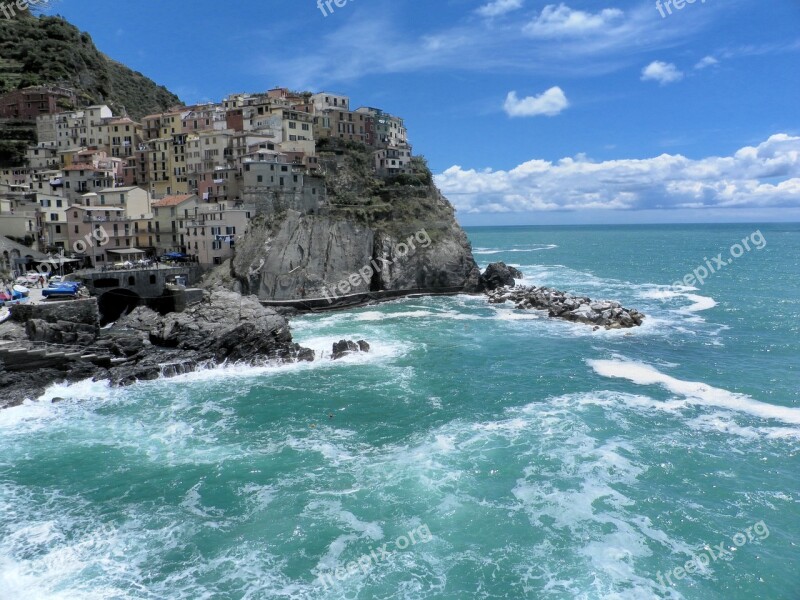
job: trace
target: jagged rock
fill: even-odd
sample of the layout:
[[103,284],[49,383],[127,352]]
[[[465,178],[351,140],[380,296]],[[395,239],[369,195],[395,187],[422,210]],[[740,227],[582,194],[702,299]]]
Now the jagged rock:
[[341,340],[333,344],[332,353],[332,359],[335,360],[339,359],[348,354],[356,352],[369,352],[370,348],[369,344],[366,341],[362,340],[355,342],[348,340]]
[[[115,385],[126,385],[142,380],[149,380],[193,371],[203,365],[216,365],[226,361],[242,361],[255,362],[269,360],[281,362],[310,361],[314,359],[314,352],[293,342],[286,318],[262,306],[256,297],[243,297],[236,293],[223,290],[215,290],[205,294],[203,301],[190,307],[184,313],[172,313],[162,316],[148,308],[139,307],[94,337],[94,326],[86,323],[33,318],[26,323],[27,331],[34,341],[68,341],[77,349],[95,357],[85,360],[61,356],[57,361],[44,356],[39,359],[44,365],[31,364],[31,370],[6,369],[0,361],[0,387],[4,391],[0,407],[18,404],[25,399],[38,397],[54,381],[76,381],[89,378],[108,379]],[[356,350],[362,350],[361,343],[368,347],[363,341],[356,344]]]
[[503,286],[486,292],[490,303],[502,303],[511,300],[519,310],[535,309],[549,311],[547,316],[591,325],[595,331],[601,328],[610,329],[628,328],[641,325],[645,316],[636,310],[623,308],[618,302],[606,301],[593,301],[589,298],[572,296],[561,291],[548,288]]
[[489,264],[480,278],[485,290],[494,290],[501,287],[509,287],[515,285],[515,272],[517,277],[522,277],[521,273],[512,267],[508,267],[505,263],[501,262]]

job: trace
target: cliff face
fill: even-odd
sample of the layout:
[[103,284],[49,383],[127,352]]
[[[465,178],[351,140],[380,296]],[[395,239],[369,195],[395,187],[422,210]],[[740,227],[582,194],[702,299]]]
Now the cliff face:
[[255,219],[247,235],[238,244],[230,269],[242,292],[255,295],[264,300],[334,299],[342,295],[387,291],[430,292],[445,291],[478,291],[480,273],[472,255],[469,241],[455,219],[453,208],[435,186],[423,160],[415,159],[415,174],[385,179],[372,176],[367,148],[351,143],[341,152],[321,155],[328,193],[327,204],[316,214],[305,214],[292,210]]

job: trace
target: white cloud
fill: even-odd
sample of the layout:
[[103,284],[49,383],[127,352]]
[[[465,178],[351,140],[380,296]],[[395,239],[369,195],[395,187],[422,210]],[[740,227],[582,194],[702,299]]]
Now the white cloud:
[[651,80],[659,82],[663,86],[681,80],[684,75],[674,64],[660,61],[654,61],[642,70],[641,80],[646,81]]
[[694,68],[699,70],[718,65],[719,61],[714,57],[709,55],[700,60],[694,67]]
[[592,209],[618,210],[743,208],[788,207],[800,208],[800,138],[777,133],[756,147],[744,147],[731,156],[692,160],[680,155],[663,154],[650,159],[627,159],[595,162],[582,155],[553,162],[533,159],[507,171],[489,169],[481,171],[454,166],[436,177],[437,184],[461,212],[484,213],[545,211],[580,211]]
[[523,0],[494,0],[476,10],[476,12],[480,15],[488,18],[500,16],[521,8],[523,4]]
[[550,116],[555,116],[561,112],[569,106],[569,102],[561,87],[554,86],[537,96],[530,96],[520,99],[514,91],[509,92],[504,104],[504,111],[511,117],[527,117],[543,115]]
[[[562,33],[556,45],[550,37],[538,37],[523,29],[532,25],[516,19],[487,20],[468,17],[441,28],[432,23],[419,34],[402,29],[387,11],[357,11],[347,18],[331,23],[330,31],[319,37],[314,62],[288,48],[275,48],[268,54],[256,53],[247,68],[294,88],[324,88],[376,74],[434,72],[444,70],[528,73],[544,76],[598,76],[627,69],[642,61],[642,56],[671,49],[689,39],[713,22],[714,10],[701,11],[690,20],[681,19],[667,20],[653,19],[652,5],[642,5],[627,9],[620,17],[609,20],[605,12],[607,27],[593,28],[595,14],[566,10],[586,17],[569,17],[560,26]],[[382,47],[382,52],[375,52],[374,47]],[[553,16],[560,9],[554,5]]]
[[578,36],[601,31],[608,28],[613,22],[617,21],[624,15],[623,11],[616,9],[604,9],[594,14],[578,10],[574,10],[563,4],[557,5],[547,5],[538,16],[524,27],[524,32],[533,37],[546,38],[566,36]]

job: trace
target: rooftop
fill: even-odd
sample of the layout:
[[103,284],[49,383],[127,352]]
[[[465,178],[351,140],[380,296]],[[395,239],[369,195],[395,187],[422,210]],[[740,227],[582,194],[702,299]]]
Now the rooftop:
[[113,187],[101,189],[98,193],[109,193],[120,192],[125,193],[137,189],[144,189],[137,186],[127,186],[123,187]]
[[152,207],[165,207],[176,206],[186,201],[195,197],[196,196],[187,194],[185,195],[179,195],[167,196],[159,200],[152,203]]

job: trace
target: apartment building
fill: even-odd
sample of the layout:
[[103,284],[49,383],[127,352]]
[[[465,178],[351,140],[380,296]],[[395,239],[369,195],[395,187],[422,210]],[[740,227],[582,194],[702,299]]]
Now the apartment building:
[[197,261],[204,266],[218,265],[234,255],[236,239],[246,233],[251,218],[255,213],[253,207],[244,205],[234,205],[227,202],[213,206],[201,205],[196,209],[194,217],[186,221],[185,237],[187,253],[196,257]]
[[71,89],[49,86],[36,86],[11,91],[0,95],[0,118],[33,121],[41,115],[50,115],[65,109],[74,107],[76,100],[75,94]]
[[105,121],[114,117],[111,109],[105,105],[95,105],[80,110],[60,113],[56,116],[56,127],[57,147],[61,150],[68,150],[91,146],[108,146],[108,139]]
[[172,251],[181,252],[186,252],[186,245],[184,241],[185,229],[185,224],[187,220],[195,218],[195,210],[200,204],[197,194],[183,194],[165,197],[152,203],[153,219],[153,227],[155,238],[155,246],[159,254]]
[[40,192],[37,192],[36,197],[40,208],[43,239],[45,248],[67,248],[69,243],[67,216],[68,207],[67,200],[56,194]]
[[67,229],[70,245],[73,249],[89,242],[89,246],[83,254],[93,265],[100,266],[113,262],[119,258],[113,251],[119,249],[148,249],[153,247],[153,218],[150,195],[147,191],[139,187],[119,187],[103,189],[98,192],[91,192],[84,195],[80,204],[71,205],[67,210]]

